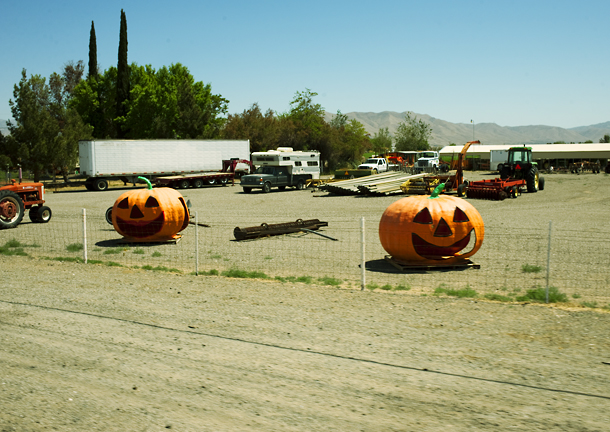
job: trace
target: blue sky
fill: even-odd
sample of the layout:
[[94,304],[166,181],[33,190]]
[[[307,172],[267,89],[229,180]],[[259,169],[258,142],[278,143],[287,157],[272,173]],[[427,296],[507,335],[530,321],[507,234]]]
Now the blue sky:
[[0,119],[11,118],[9,99],[24,67],[28,73],[47,77],[69,61],[88,60],[89,35],[92,20],[96,31],[98,64],[103,71],[117,63],[121,8],[126,12],[128,31],[128,61],[158,69],[178,62],[187,67],[196,80],[211,84],[213,92],[229,99],[229,113],[240,113],[256,102],[264,110],[287,111],[296,92],[309,89],[319,94],[314,100],[330,112],[351,112],[412,111],[455,123],[496,123],[502,126],[545,125],[569,128],[610,121],[610,35],[608,28],[610,1],[518,0],[338,1],[228,1],[81,1],[2,0],[0,20],[0,42],[3,50],[0,71]]

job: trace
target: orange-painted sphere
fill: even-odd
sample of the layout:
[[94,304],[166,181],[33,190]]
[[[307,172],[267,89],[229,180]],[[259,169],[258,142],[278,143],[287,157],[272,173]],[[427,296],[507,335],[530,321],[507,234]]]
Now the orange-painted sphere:
[[400,199],[389,206],[382,215],[379,225],[379,236],[382,245],[395,261],[407,265],[450,265],[462,263],[477,252],[481,246],[484,238],[484,224],[480,214],[470,203],[463,199],[447,195],[431,196],[415,195]]

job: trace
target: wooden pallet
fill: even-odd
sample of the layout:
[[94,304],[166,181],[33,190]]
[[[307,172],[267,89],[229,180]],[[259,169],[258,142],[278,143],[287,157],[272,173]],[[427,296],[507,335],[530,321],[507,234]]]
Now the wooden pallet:
[[386,255],[384,258],[386,261],[396,268],[401,271],[418,271],[441,270],[453,270],[469,268],[480,269],[480,265],[476,264],[469,260],[465,260],[464,262],[458,264],[438,265],[406,265],[399,263],[390,256]]

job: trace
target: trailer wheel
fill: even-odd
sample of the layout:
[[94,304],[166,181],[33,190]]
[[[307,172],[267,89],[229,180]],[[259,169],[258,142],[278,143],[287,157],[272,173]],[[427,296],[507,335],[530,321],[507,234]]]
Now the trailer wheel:
[[96,179],[93,184],[93,189],[99,191],[104,191],[108,189],[108,182],[104,179]]
[[40,206],[38,209],[38,214],[37,218],[39,223],[48,223],[50,220],[52,216],[52,212],[50,208],[46,206]]
[[188,180],[180,180],[178,183],[178,188],[183,189],[187,189],[190,185],[190,184]]
[[264,183],[262,190],[265,193],[269,193],[271,189],[271,186],[269,182],[265,182],[267,183]]
[[221,178],[219,181],[220,184],[224,186],[225,185],[228,183],[228,178],[224,177],[226,178]]
[[210,185],[215,185],[216,183],[216,179],[214,178],[210,179],[207,179],[207,184]]
[[196,188],[201,188],[203,185],[203,181],[200,179],[197,179],[193,180],[193,187]]
[[303,180],[299,180],[297,183],[296,188],[297,190],[301,190],[305,189],[305,182]]
[[247,187],[243,187],[244,194],[245,193],[251,193],[252,189],[253,188]]
[[108,224],[113,225],[112,218],[112,211],[113,207],[109,207],[106,211],[105,214],[105,218]]
[[0,228],[11,228],[17,226],[23,219],[25,211],[23,202],[17,194],[11,191],[5,190],[7,191],[0,191]]

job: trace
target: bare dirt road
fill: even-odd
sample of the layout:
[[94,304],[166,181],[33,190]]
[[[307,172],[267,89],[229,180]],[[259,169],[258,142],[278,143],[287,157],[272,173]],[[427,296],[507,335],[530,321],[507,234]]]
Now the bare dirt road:
[[0,431],[311,431],[606,431],[610,422],[610,314],[601,311],[571,310],[535,305],[507,304],[309,285],[173,274],[0,255]]

